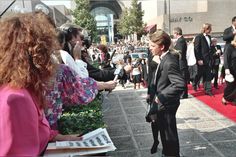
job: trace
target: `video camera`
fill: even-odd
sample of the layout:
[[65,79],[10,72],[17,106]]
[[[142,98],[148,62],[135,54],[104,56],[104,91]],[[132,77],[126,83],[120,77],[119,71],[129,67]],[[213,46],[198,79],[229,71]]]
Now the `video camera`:
[[82,45],[85,46],[87,47],[85,48],[89,48],[91,45],[91,41],[89,36],[87,30],[84,29],[74,24],[68,23],[66,23],[62,25],[61,24],[60,29],[65,33],[66,41],[70,41],[72,38],[72,37],[77,35],[78,33],[79,32],[81,40],[82,40]]

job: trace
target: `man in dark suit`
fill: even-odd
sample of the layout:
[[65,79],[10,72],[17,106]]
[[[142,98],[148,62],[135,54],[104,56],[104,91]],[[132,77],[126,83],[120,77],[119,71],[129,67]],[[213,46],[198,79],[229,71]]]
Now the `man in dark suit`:
[[202,27],[202,32],[195,37],[194,47],[194,51],[197,62],[198,70],[198,72],[196,76],[193,84],[194,90],[196,90],[198,85],[201,78],[202,76],[203,78],[204,87],[205,93],[206,95],[213,96],[211,87],[212,73],[211,74],[212,66],[212,62],[213,56],[211,48],[212,43],[211,42],[211,38],[209,35],[212,29],[211,24],[207,23],[204,23]]
[[185,81],[185,88],[186,86],[185,90],[182,95],[181,98],[188,98],[188,90],[187,86],[189,77],[187,61],[186,56],[187,48],[187,44],[185,39],[182,34],[182,29],[180,27],[176,27],[175,29],[174,27],[173,34],[175,39],[177,39],[174,47],[175,50],[178,50],[181,56],[180,57],[180,70],[183,77]]
[[234,37],[236,34],[236,17],[235,15],[232,19],[232,26],[229,27],[224,30],[223,36],[223,40],[227,42],[226,43],[224,49],[225,50],[234,38]]
[[161,140],[163,147],[162,152],[163,156],[170,156],[179,157],[179,142],[176,123],[176,113],[180,103],[180,96],[183,92],[185,88],[185,82],[180,72],[179,64],[179,60],[178,56],[169,51],[169,47],[171,43],[170,36],[165,32],[161,30],[157,30],[156,32],[150,35],[150,42],[149,46],[151,51],[154,56],[159,55],[161,60],[158,66],[155,75],[155,80],[154,80],[156,88],[155,95],[155,104],[157,105],[158,109],[157,117],[159,125]]

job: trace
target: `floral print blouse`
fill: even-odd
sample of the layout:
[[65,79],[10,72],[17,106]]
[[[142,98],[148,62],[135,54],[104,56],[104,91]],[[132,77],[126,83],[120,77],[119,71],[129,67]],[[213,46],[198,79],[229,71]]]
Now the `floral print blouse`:
[[57,70],[56,77],[51,81],[45,94],[48,108],[45,111],[46,117],[49,122],[51,129],[56,130],[57,130],[57,121],[60,117],[62,115],[63,107],[66,106],[85,104],[87,104],[93,100],[97,94],[98,93],[98,89],[97,84],[95,80],[89,77],[85,78],[81,78],[75,75],[75,72],[68,67],[68,66],[61,64],[59,66]]

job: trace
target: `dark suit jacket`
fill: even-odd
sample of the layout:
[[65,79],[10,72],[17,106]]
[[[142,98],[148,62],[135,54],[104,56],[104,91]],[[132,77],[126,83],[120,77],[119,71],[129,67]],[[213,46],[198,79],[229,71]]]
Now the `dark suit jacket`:
[[174,55],[170,52],[168,52],[162,59],[160,64],[158,70],[156,77],[156,95],[160,102],[160,108],[164,107],[165,109],[169,109],[178,107],[180,103],[180,96],[183,92],[185,88],[185,82],[180,72],[179,65],[179,58]]
[[[223,53],[220,45],[215,45],[217,46],[212,45],[213,59],[213,65],[215,66],[220,64],[220,57]],[[217,50],[220,50],[220,54],[216,54]]]
[[226,50],[226,49],[233,39],[234,37],[233,31],[233,27],[231,26],[227,28],[224,30],[223,36],[223,40],[227,42],[226,43],[224,50]]
[[[212,60],[213,54],[211,48],[211,46],[209,46],[205,37],[203,33],[199,34],[195,37],[194,47],[194,51],[195,55],[197,61],[202,60],[203,60],[203,64],[206,65],[210,66]],[[211,42],[211,38],[209,35],[210,41],[210,45],[212,45]]]
[[179,53],[181,54],[180,61],[180,70],[186,69],[188,68],[187,63],[186,54],[187,48],[187,44],[185,39],[182,35],[176,42],[176,46],[175,44],[174,49],[181,51]]

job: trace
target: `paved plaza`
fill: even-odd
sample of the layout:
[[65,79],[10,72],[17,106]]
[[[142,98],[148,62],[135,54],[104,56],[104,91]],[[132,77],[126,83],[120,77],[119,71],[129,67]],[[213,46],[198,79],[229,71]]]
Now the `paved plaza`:
[[[226,118],[222,115],[213,110],[195,98],[190,96],[190,98],[182,100],[177,113],[177,124],[179,136],[181,156],[188,157],[236,157],[236,123]],[[111,156],[124,157],[161,157],[161,151],[162,147],[160,143],[157,154],[150,154],[150,149],[153,143],[151,128],[150,124],[144,120],[147,105],[145,101],[146,89],[134,90],[130,88],[124,89],[117,87],[117,89],[104,98],[103,106],[104,120],[107,125],[108,132],[117,148],[116,151],[107,154]]]

